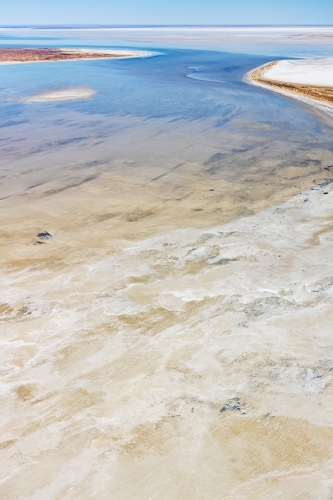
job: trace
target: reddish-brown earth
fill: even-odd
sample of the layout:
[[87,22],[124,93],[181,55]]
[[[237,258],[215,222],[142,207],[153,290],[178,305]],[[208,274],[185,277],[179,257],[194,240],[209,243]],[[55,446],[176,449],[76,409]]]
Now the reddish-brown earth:
[[97,52],[80,50],[76,50],[52,48],[0,48],[0,62],[21,62],[44,61],[54,61],[67,60],[80,59],[103,58],[111,58],[126,57],[126,54],[120,53],[119,54],[110,52]]

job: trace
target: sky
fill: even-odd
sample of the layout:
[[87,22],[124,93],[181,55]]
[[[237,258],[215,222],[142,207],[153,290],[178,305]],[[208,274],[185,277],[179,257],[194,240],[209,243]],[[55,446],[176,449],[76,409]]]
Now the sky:
[[251,25],[256,24],[299,25],[310,24],[333,25],[333,0],[12,0],[0,0],[0,25],[38,25],[71,24],[146,25],[154,24],[171,25],[203,24],[226,25]]

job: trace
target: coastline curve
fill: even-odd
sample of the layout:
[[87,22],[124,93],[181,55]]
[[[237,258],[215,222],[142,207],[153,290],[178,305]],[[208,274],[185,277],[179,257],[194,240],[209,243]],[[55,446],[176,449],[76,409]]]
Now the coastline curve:
[[325,86],[302,84],[291,82],[280,81],[267,78],[262,76],[263,72],[268,70],[279,63],[275,60],[255,68],[245,74],[243,80],[245,83],[266,89],[307,104],[320,110],[333,117],[333,87]]

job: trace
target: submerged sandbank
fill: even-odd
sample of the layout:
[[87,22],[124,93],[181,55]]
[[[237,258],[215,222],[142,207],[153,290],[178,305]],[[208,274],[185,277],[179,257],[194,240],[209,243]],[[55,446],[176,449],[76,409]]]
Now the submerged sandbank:
[[333,58],[317,58],[315,59],[309,59],[293,61],[274,61],[254,69],[245,76],[245,81],[254,85],[260,86],[304,102],[320,109],[333,116]]
[[96,94],[96,90],[88,87],[75,87],[71,88],[66,88],[47,91],[43,92],[33,95],[24,97],[20,99],[20,102],[32,103],[51,102],[63,101],[83,99],[87,99]]

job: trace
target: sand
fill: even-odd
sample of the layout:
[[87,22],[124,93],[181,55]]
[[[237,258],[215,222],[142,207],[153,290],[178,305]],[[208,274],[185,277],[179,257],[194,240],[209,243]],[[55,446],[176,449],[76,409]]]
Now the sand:
[[22,49],[12,48],[0,48],[0,64],[17,64],[34,63],[59,62],[92,59],[118,59],[144,57],[149,57],[155,54],[151,52],[145,51],[129,51],[114,49],[84,49],[52,48],[26,48]]
[[[2,336],[1,437],[0,498],[87,500],[96,499],[145,500],[163,495],[168,500],[183,498],[255,500],[304,498],[330,500],[331,490],[332,391],[331,368],[333,193],[325,180],[331,176],[332,153],[323,149],[294,153],[294,165],[278,163],[288,154],[286,142],[271,162],[257,149],[252,169],[223,169],[221,174],[210,175],[201,166],[215,142],[223,143],[223,131],[214,140],[206,122],[170,124],[168,131],[155,119],[153,125],[142,121],[139,137],[149,137],[149,153],[157,151],[160,167],[144,158],[144,168],[112,150],[118,160],[100,167],[86,157],[95,153],[93,143],[83,142],[80,149],[85,162],[78,163],[78,147],[68,145],[65,153],[54,148],[50,176],[47,167],[48,150],[29,157],[22,143],[23,157],[7,163],[0,194],[1,268],[0,316]],[[140,159],[140,150],[133,148],[132,119],[115,117],[123,132],[114,133],[114,145]],[[180,165],[175,162],[187,133],[205,137],[192,153],[193,160]],[[67,127],[61,127],[58,140],[71,138],[71,120]],[[173,166],[165,139],[172,140],[175,157]],[[36,237],[40,231],[49,231],[51,239]],[[217,168],[216,156],[205,168]],[[66,169],[55,168],[66,157]],[[254,157],[251,148],[246,163]],[[281,198],[292,199],[281,205]]]
[[171,500],[182,498],[255,500],[303,498],[329,500],[333,492],[332,471],[332,346],[331,339],[333,279],[333,190],[329,181],[302,193],[283,204],[248,217],[206,229],[181,229],[141,240],[115,239],[106,221],[77,232],[75,224],[67,233],[50,227],[51,240],[33,239],[28,246],[40,258],[13,264],[23,250],[17,246],[1,272],[1,319],[6,335],[2,341],[2,437],[1,498],[51,499],[97,499],[145,500],[159,496]]
[[324,86],[333,87],[333,58],[305,58],[307,59],[295,60],[286,60],[278,61],[275,65],[271,66],[267,69],[262,71],[262,77],[271,80],[290,83],[303,84],[314,86]]
[[244,76],[244,80],[251,84],[259,86],[296,99],[322,110],[332,116],[333,114],[333,80],[332,76],[333,66],[332,58],[322,60],[319,58],[314,60],[288,61],[274,61],[253,70]]

